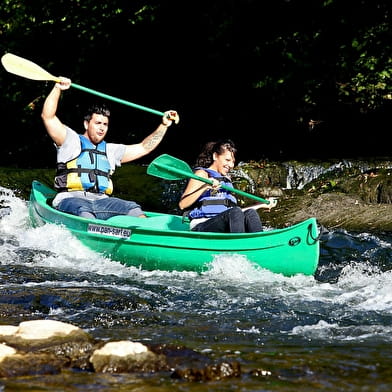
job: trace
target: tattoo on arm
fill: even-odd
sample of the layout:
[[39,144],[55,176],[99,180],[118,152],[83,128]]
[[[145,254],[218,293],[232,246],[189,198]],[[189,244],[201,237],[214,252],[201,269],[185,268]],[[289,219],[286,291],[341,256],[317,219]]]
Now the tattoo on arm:
[[156,131],[152,134],[147,137],[146,138],[143,142],[144,147],[148,150],[151,151],[160,143],[163,138],[164,134],[165,135],[167,128],[164,129]]

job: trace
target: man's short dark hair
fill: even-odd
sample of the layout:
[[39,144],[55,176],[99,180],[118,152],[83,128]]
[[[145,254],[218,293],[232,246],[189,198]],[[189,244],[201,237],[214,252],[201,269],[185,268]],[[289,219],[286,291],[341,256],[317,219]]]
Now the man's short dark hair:
[[110,116],[110,111],[108,107],[104,104],[92,104],[87,110],[84,116],[84,120],[88,122],[90,121],[93,115],[93,114],[97,114],[105,116],[109,118]]

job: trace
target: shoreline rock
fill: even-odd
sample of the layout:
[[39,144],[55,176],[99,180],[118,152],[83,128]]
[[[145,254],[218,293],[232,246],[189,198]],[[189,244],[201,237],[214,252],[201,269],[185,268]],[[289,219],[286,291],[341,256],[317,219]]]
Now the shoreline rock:
[[[192,381],[203,381],[220,380],[234,377],[238,377],[242,375],[240,364],[236,361],[226,362],[215,362],[206,356],[184,347],[172,346],[148,346],[141,343],[126,340],[105,342],[97,340],[80,328],[67,323],[53,320],[34,320],[22,322],[17,326],[4,325],[0,327],[0,378],[21,377],[42,374],[57,374],[67,370],[84,371],[99,373],[152,373],[161,372],[166,373],[168,377]],[[266,370],[263,375],[272,374]]]
[[247,174],[254,179],[256,186],[255,194],[262,197],[278,197],[278,205],[269,212],[265,210],[259,210],[261,218],[265,225],[276,228],[289,226],[311,217],[315,217],[320,225],[330,229],[339,228],[355,232],[392,233],[392,169],[371,169],[366,172],[351,167],[327,172],[308,182],[300,189],[285,189],[282,180],[281,168],[274,166],[267,169],[250,169]]

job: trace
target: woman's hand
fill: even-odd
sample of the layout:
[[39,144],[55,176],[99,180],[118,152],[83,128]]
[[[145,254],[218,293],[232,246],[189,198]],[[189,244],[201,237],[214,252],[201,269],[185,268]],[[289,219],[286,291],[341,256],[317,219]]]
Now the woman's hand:
[[271,197],[266,199],[270,202],[267,206],[267,208],[271,209],[275,207],[276,207],[278,200],[275,198]]
[[212,185],[208,186],[208,187],[211,191],[213,194],[217,193],[221,186],[221,184],[217,179],[213,178],[212,181]]

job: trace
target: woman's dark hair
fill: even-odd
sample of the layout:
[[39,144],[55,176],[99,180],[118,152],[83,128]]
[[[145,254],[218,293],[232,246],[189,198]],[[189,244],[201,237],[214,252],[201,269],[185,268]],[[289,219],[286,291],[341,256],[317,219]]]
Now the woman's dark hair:
[[209,142],[205,144],[203,148],[196,161],[196,167],[202,167],[206,168],[210,166],[213,162],[213,154],[216,153],[219,155],[221,155],[227,151],[230,151],[235,156],[237,151],[233,141],[229,139],[221,140],[214,142]]
[[93,115],[93,114],[97,114],[105,116],[109,118],[110,116],[110,111],[106,105],[104,104],[97,105],[99,104],[93,104],[95,105],[91,105],[87,110],[84,116],[84,120],[88,122],[90,121]]

